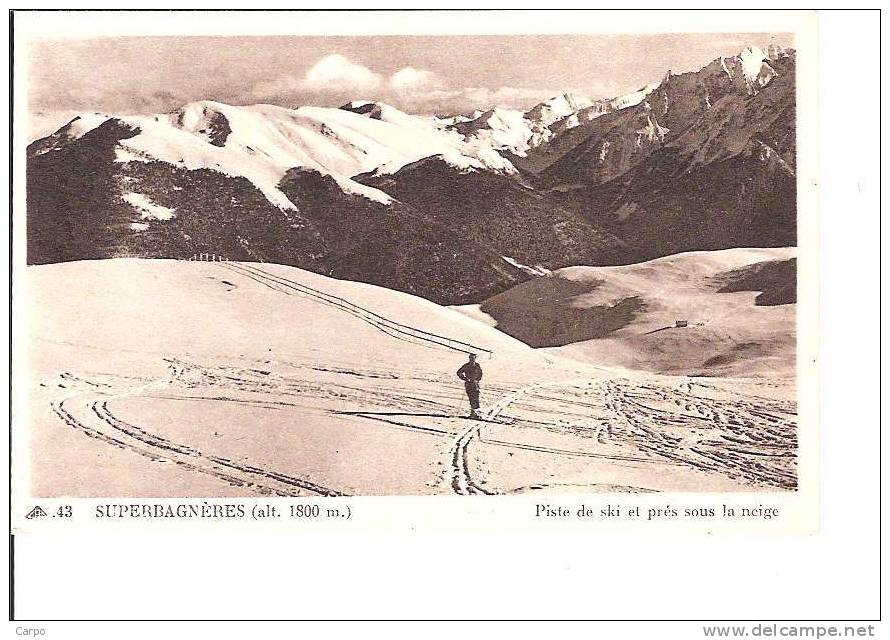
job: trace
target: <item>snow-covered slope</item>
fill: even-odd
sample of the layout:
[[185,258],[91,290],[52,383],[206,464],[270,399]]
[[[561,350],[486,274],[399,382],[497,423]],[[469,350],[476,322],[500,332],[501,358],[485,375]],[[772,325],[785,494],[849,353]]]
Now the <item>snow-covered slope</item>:
[[488,316],[497,327],[535,347],[558,347],[558,352],[587,362],[669,373],[721,376],[789,375],[794,371],[795,355],[796,260],[794,248],[742,249],[684,253],[637,264],[613,267],[568,267],[517,286],[469,310],[478,319]]
[[[421,494],[505,494],[545,489],[552,492],[729,491],[790,489],[795,487],[795,419],[789,384],[675,379],[592,367],[531,348],[488,326],[425,300],[377,287],[340,281],[281,265],[157,260],[95,260],[29,267],[23,277],[29,293],[24,302],[33,321],[29,329],[27,423],[16,423],[31,446],[30,489],[39,497],[165,497],[398,495]],[[464,386],[454,373],[468,356],[431,339],[433,333],[483,348],[481,405],[488,422],[470,421]]]
[[[384,166],[390,172],[422,158],[442,154],[459,166],[509,173],[515,171],[508,161],[478,141],[466,142],[456,132],[440,129],[427,119],[409,115],[383,103],[352,103],[354,110],[316,107],[303,107],[293,110],[271,105],[233,106],[211,101],[189,103],[173,113],[150,116],[129,116],[113,118],[137,133],[116,143],[116,159],[120,162],[147,162],[158,160],[191,170],[210,169],[231,176],[243,176],[261,190],[271,203],[283,209],[292,209],[293,205],[277,186],[289,168],[306,168],[331,176],[344,192],[388,204],[392,199],[386,194],[351,180],[351,176]],[[43,153],[77,139],[109,120],[110,116],[83,114],[55,133],[50,141],[41,143]],[[356,112],[367,105],[374,107],[364,112]]]
[[[544,359],[517,340],[428,300],[379,286],[330,278],[292,267],[265,263],[224,263],[165,260],[111,259],[36,266],[28,269],[29,286],[41,297],[35,303],[34,335],[109,350],[136,349],[145,354],[188,353],[204,356],[238,353],[258,358],[273,352],[277,358],[313,350],[327,350],[332,359],[359,359],[369,364],[384,358],[392,364],[408,356],[409,362],[421,355],[459,362],[467,356],[455,339],[478,347],[477,353],[485,355],[484,349],[505,357],[522,355],[539,365]],[[59,282],[79,283],[63,292],[52,293]],[[256,323],[256,309],[266,309],[260,333]],[[107,324],[95,321],[98,315],[115,315]],[[314,322],[292,322],[299,316],[313,317]],[[39,307],[54,307],[51,313],[36,313]],[[331,305],[332,295],[345,301]],[[415,329],[392,326],[390,320]],[[42,297],[56,295],[56,304]],[[288,282],[298,289],[286,289]],[[217,319],[208,325],[209,316]],[[140,333],[150,327],[150,334]]]
[[[436,465],[464,425],[465,397],[455,372],[467,355],[431,341],[412,338],[422,330],[459,340],[495,352],[485,363],[492,386],[548,369],[547,358],[506,335],[426,300],[374,286],[335,280],[285,266],[156,260],[99,260],[30,267],[27,276],[33,311],[31,369],[35,377],[32,418],[37,455],[32,477],[37,495],[124,495],[163,496],[256,495],[269,479],[230,466],[225,474],[218,473],[209,455],[271,469],[308,483],[270,485],[287,492],[319,484],[349,493],[451,493],[448,478],[434,489],[428,486],[444,468]],[[143,443],[114,429],[89,410],[84,392],[101,391],[110,411],[141,428]],[[163,456],[157,439],[145,433],[189,444],[190,458]],[[418,332],[386,324],[373,316],[324,302],[323,296],[336,296]],[[398,455],[398,465],[371,465],[379,471],[368,473],[368,459],[388,460]],[[288,281],[317,290],[322,297],[314,297],[285,286]],[[413,421],[414,431],[385,421]],[[203,401],[194,397],[210,383],[211,389]],[[214,390],[211,377],[229,383]],[[317,461],[305,464],[292,458],[296,455]],[[350,414],[364,411],[381,421]],[[494,393],[486,390],[486,403],[494,403]],[[237,456],[226,448],[234,445],[242,450]],[[391,417],[378,413],[388,411],[407,415]],[[444,415],[439,419],[410,413]],[[283,419],[270,425],[268,417]]]

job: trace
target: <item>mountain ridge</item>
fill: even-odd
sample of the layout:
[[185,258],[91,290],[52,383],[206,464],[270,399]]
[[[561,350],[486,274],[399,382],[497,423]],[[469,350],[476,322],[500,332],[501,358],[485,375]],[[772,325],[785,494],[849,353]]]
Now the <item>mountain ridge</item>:
[[182,257],[209,252],[241,259],[272,260],[331,275],[388,286],[450,304],[477,301],[539,274],[575,264],[599,266],[637,262],[679,252],[749,246],[789,246],[796,243],[794,51],[748,47],[735,57],[718,57],[697,72],[671,73],[631,94],[601,101],[565,92],[524,111],[495,108],[463,118],[434,118],[407,114],[382,102],[355,100],[338,108],[261,105],[236,106],[202,100],[156,116],[112,116],[84,113],[28,147],[28,261],[34,263],[121,256]]

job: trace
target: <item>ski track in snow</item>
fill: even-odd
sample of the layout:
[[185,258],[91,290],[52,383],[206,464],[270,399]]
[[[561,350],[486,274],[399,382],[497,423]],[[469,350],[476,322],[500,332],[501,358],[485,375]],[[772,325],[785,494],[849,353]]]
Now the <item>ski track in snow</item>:
[[265,286],[288,295],[301,295],[310,297],[323,304],[335,307],[373,326],[394,338],[422,344],[435,345],[464,353],[478,353],[490,352],[489,350],[390,320],[375,313],[336,296],[319,291],[300,283],[268,272],[253,265],[234,262],[222,262],[218,264]]
[[[253,489],[261,495],[302,496],[308,495],[341,496],[346,494],[317,484],[307,480],[271,470],[236,462],[228,458],[206,454],[189,445],[175,442],[118,418],[109,408],[109,401],[135,395],[132,390],[118,395],[95,392],[79,393],[51,403],[53,412],[67,425],[80,431],[86,435],[111,445],[146,457],[153,461],[174,463],[192,471],[207,474],[229,484]],[[80,383],[93,388],[100,386],[109,388],[113,385],[76,379]],[[178,373],[176,367],[171,367],[174,380]],[[73,376],[62,374],[63,379],[73,380]]]
[[[67,390],[51,401],[51,410],[63,423],[92,438],[158,462],[172,463],[262,495],[301,496],[307,495],[340,496],[356,493],[299,475],[297,470],[277,470],[235,461],[185,442],[177,442],[120,418],[113,409],[130,398],[227,403],[285,411],[322,411],[345,420],[371,421],[376,428],[400,430],[447,443],[447,472],[437,490],[448,490],[461,495],[487,495],[562,486],[559,481],[514,487],[499,485],[486,468],[486,450],[509,448],[515,455],[542,455],[584,460],[681,467],[734,480],[744,487],[796,489],[797,416],[795,404],[729,389],[730,381],[649,376],[543,381],[517,388],[501,384],[486,384],[482,393],[499,398],[483,412],[484,421],[469,421],[455,415],[455,402],[463,403],[463,388],[451,376],[434,372],[413,377],[383,368],[364,370],[347,363],[326,362],[323,368],[312,357],[285,363],[294,373],[248,367],[242,362],[205,364],[169,357],[167,378],[150,380],[107,374],[61,372],[57,386]],[[345,306],[340,307],[395,339],[424,342],[435,348],[455,349],[455,341]],[[292,295],[307,295],[287,288],[290,281],[258,269],[230,263],[226,266],[261,285]],[[510,437],[488,433],[499,425],[508,425]],[[567,445],[533,440],[548,435]],[[621,485],[595,485],[621,491]],[[405,389],[408,379],[416,386]]]
[[[692,392],[698,385],[705,393],[716,390],[713,386],[681,381],[672,387],[628,380],[580,380],[537,383],[517,389],[501,389],[502,396],[483,413],[484,421],[471,421],[467,427],[458,429],[467,419],[455,416],[454,402],[462,393],[461,385],[431,378],[430,393],[423,397],[400,392],[397,379],[388,387],[378,371],[339,373],[342,378],[357,376],[375,380],[375,387],[311,380],[315,367],[302,365],[306,377],[277,375],[244,367],[207,366],[178,359],[169,360],[171,378],[152,384],[120,388],[129,380],[93,379],[66,373],[59,376],[78,392],[52,403],[52,410],[64,423],[93,438],[154,460],[172,463],[266,495],[346,495],[350,492],[303,478],[297,473],[263,468],[234,461],[161,436],[116,416],[111,405],[130,398],[231,403],[292,411],[333,403],[356,405],[359,411],[329,411],[355,419],[371,420],[382,428],[397,429],[451,440],[448,455],[451,491],[461,495],[488,495],[518,490],[475,479],[484,462],[483,447],[496,447],[547,455],[688,467],[733,478],[752,486],[791,489],[796,486],[796,417],[793,403],[743,395],[716,400]],[[573,436],[572,448],[542,445],[486,435],[485,430],[494,424]],[[398,419],[399,412],[379,415],[372,408],[400,408],[406,416],[440,416],[450,427],[428,424],[426,420]],[[232,397],[231,392],[259,397]]]

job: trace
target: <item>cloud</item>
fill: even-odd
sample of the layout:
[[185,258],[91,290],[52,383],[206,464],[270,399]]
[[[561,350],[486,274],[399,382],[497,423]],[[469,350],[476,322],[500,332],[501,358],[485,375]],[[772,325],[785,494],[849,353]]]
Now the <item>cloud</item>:
[[396,72],[390,77],[389,82],[390,86],[398,92],[406,92],[421,89],[429,89],[441,85],[441,81],[435,73],[427,70],[419,69],[409,66],[401,69]]
[[510,87],[451,87],[439,74],[429,70],[408,66],[397,70],[387,78],[375,71],[352,61],[340,54],[332,54],[319,59],[303,76],[285,75],[255,84],[250,92],[253,100],[266,100],[288,104],[331,104],[352,99],[382,100],[409,112],[422,113],[460,113],[497,107],[527,109],[561,91],[542,88]]
[[323,58],[307,71],[304,81],[305,87],[310,90],[319,91],[332,91],[347,90],[368,91],[378,88],[382,83],[381,76],[366,67],[352,62],[342,55],[338,54],[332,54]]
[[308,93],[341,94],[362,94],[379,89],[384,83],[382,76],[368,68],[351,61],[341,54],[332,54],[322,58],[311,67],[301,79],[292,75],[283,75],[271,80],[257,83],[251,92],[254,97],[263,98],[271,98],[292,97],[296,95]]

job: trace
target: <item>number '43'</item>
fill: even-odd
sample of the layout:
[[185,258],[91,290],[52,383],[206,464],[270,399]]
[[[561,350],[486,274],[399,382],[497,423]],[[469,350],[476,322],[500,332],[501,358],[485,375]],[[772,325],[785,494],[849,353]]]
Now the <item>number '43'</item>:
[[56,517],[72,517],[72,507],[69,505],[60,506],[56,513]]

